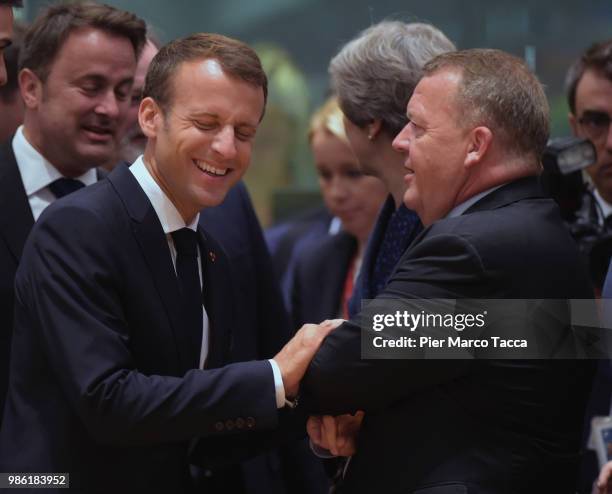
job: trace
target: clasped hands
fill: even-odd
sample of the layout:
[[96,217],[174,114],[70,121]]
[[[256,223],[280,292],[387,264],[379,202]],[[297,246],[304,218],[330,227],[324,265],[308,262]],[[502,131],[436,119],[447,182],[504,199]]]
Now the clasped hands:
[[[322,321],[321,325],[305,324],[274,358],[281,372],[286,396],[291,397],[297,396],[299,385],[314,355],[327,335],[344,321],[340,319]],[[358,411],[355,415],[346,414],[335,417],[329,416],[314,416],[309,418],[307,424],[307,431],[313,444],[318,447],[328,451],[335,456],[350,456],[354,454],[356,449],[356,441],[363,417],[365,412]]]

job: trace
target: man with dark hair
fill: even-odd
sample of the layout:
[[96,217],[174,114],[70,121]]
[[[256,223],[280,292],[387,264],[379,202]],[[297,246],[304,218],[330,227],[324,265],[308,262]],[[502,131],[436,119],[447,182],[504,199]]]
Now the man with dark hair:
[[7,77],[4,59],[4,50],[11,45],[12,41],[13,19],[13,14],[12,7],[22,7],[22,0],[0,0],[0,86],[5,85]]
[[139,122],[148,140],[145,152],[130,168],[120,164],[102,181],[51,205],[37,222],[28,239],[16,278],[15,332],[11,363],[11,379],[0,443],[0,471],[70,472],[70,486],[92,492],[189,492],[188,456],[191,439],[269,429],[278,425],[288,399],[296,395],[303,373],[323,338],[335,326],[331,322],[303,327],[273,359],[228,364],[235,338],[234,325],[241,301],[233,289],[228,260],[219,244],[197,224],[201,209],[218,205],[248,168],[254,136],[264,113],[267,79],[255,52],[243,43],[219,35],[197,34],[171,42],[153,59],[139,111]]
[[[405,156],[405,205],[417,212],[425,228],[402,257],[389,282],[376,301],[400,299],[414,305],[419,299],[531,299],[592,298],[593,294],[576,247],[561,220],[556,204],[539,190],[540,157],[548,138],[548,104],[542,87],[521,60],[497,50],[468,50],[441,54],[429,62],[407,105],[407,124],[392,143]],[[316,412],[336,415],[366,411],[356,451],[345,474],[346,493],[395,492],[451,492],[472,493],[529,492],[573,493],[580,439],[580,428],[593,367],[588,361],[515,360],[497,360],[482,358],[447,360],[428,359],[361,360],[362,333],[357,318],[341,325],[327,338],[315,356],[303,382],[303,396]],[[313,419],[310,427],[315,444],[339,450],[322,425]],[[512,312],[510,320],[512,334],[523,330],[521,316]],[[564,320],[561,335],[568,337]]]
[[0,217],[0,385],[0,411],[3,407],[8,379],[9,354],[13,321],[14,277],[28,233],[44,209],[59,197],[80,187],[96,182],[99,176],[94,168],[109,159],[116,147],[116,130],[126,112],[137,58],[145,39],[146,28],[144,22],[132,14],[107,6],[84,3],[52,6],[40,14],[25,34],[20,55],[19,85],[25,106],[24,123],[10,140],[0,145],[0,199],[2,206]]
[[593,220],[601,224],[612,212],[612,132],[610,132],[610,122],[612,114],[612,39],[592,45],[569,69],[566,80],[568,102],[570,110],[569,121],[575,135],[588,139],[596,146],[597,162],[586,170],[592,182],[595,202],[589,201],[589,207],[592,211]]

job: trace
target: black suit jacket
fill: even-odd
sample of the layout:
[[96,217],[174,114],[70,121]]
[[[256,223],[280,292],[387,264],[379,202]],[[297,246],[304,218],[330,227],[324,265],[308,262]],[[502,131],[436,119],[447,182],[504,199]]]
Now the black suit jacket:
[[337,317],[345,282],[350,264],[356,251],[357,243],[354,237],[345,232],[341,232],[336,235],[330,236],[324,239],[316,246],[304,253],[303,257],[297,260],[292,290],[292,313],[293,327],[297,329],[306,323],[318,323],[326,319],[332,319]]
[[14,296],[14,278],[26,239],[34,223],[33,217],[12,148],[10,140],[0,146],[0,295],[0,418],[2,416],[8,381],[8,371],[13,318]]
[[[303,381],[303,390],[314,411],[337,414],[362,409],[367,411],[356,454],[350,463],[345,484],[346,492],[457,493],[503,493],[573,492],[582,417],[594,366],[589,361],[493,360],[360,360],[360,327],[349,321],[331,333],[316,355]],[[528,178],[513,182],[486,195],[461,216],[440,220],[426,229],[405,253],[380,298],[481,298],[492,299],[593,298],[588,276],[573,241],[561,221],[556,204],[540,194],[536,179]]]
[[210,348],[206,372],[197,369],[197,353],[188,348],[176,279],[165,235],[150,202],[127,167],[119,166],[107,179],[52,204],[43,214],[34,227],[26,245],[16,279],[16,305],[9,391],[0,439],[0,471],[69,472],[71,485],[92,492],[183,492],[188,488],[186,455],[190,438],[274,427],[278,421],[273,376],[268,362],[258,361],[235,364],[219,368],[230,356],[235,302],[224,251],[211,237],[200,230],[204,285],[206,307],[210,320]]
[[[0,427],[2,423],[2,416],[8,383],[8,372],[13,321],[14,299],[14,283],[15,275],[27,237],[34,224],[34,219],[32,213],[13,151],[12,138],[0,145],[0,212]],[[98,180],[106,174],[98,170]]]

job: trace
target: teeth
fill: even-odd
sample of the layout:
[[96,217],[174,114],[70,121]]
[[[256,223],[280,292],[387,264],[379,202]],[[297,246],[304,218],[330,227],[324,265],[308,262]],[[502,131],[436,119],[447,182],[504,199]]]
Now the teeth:
[[201,170],[204,171],[211,173],[218,176],[225,176],[228,170],[226,169],[220,169],[213,167],[210,165],[204,162],[199,161],[195,161],[197,167]]

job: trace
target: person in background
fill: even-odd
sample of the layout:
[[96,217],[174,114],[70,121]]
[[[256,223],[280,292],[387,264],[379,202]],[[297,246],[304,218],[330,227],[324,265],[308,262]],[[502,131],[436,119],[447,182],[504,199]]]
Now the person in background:
[[21,24],[15,23],[12,44],[4,50],[4,57],[6,68],[7,77],[6,84],[0,87],[0,114],[2,117],[0,120],[0,142],[4,142],[12,136],[23,121],[24,109],[23,101],[20,94],[18,82],[18,60],[23,34],[25,29]]
[[340,219],[342,227],[340,233],[323,239],[297,259],[292,295],[292,318],[294,328],[307,322],[339,317],[348,319],[348,301],[352,293],[355,280],[359,273],[365,248],[368,238],[387,193],[385,186],[378,178],[364,175],[350,146],[344,129],[343,116],[336,98],[332,97],[315,113],[311,121],[309,138],[324,202],[331,215]]
[[330,63],[329,69],[333,88],[343,112],[346,134],[363,173],[379,178],[386,186],[389,195],[378,218],[365,253],[359,279],[356,283],[349,309],[351,316],[359,311],[361,299],[374,298],[384,287],[400,257],[423,227],[415,213],[401,202],[405,190],[403,157],[392,148],[392,141],[407,122],[405,111],[406,105],[421,75],[423,64],[438,54],[455,50],[453,43],[438,29],[429,24],[394,21],[383,21],[365,30],[343,47]]
[[130,13],[104,5],[75,3],[53,5],[41,13],[25,33],[20,54],[19,86],[25,107],[24,122],[10,139],[0,145],[0,274],[0,413],[7,390],[14,306],[14,280],[27,236],[44,209],[57,199],[87,185],[95,183],[102,176],[95,168],[108,161],[115,154],[117,129],[126,113],[137,59],[145,40],[146,28],[144,21]]

